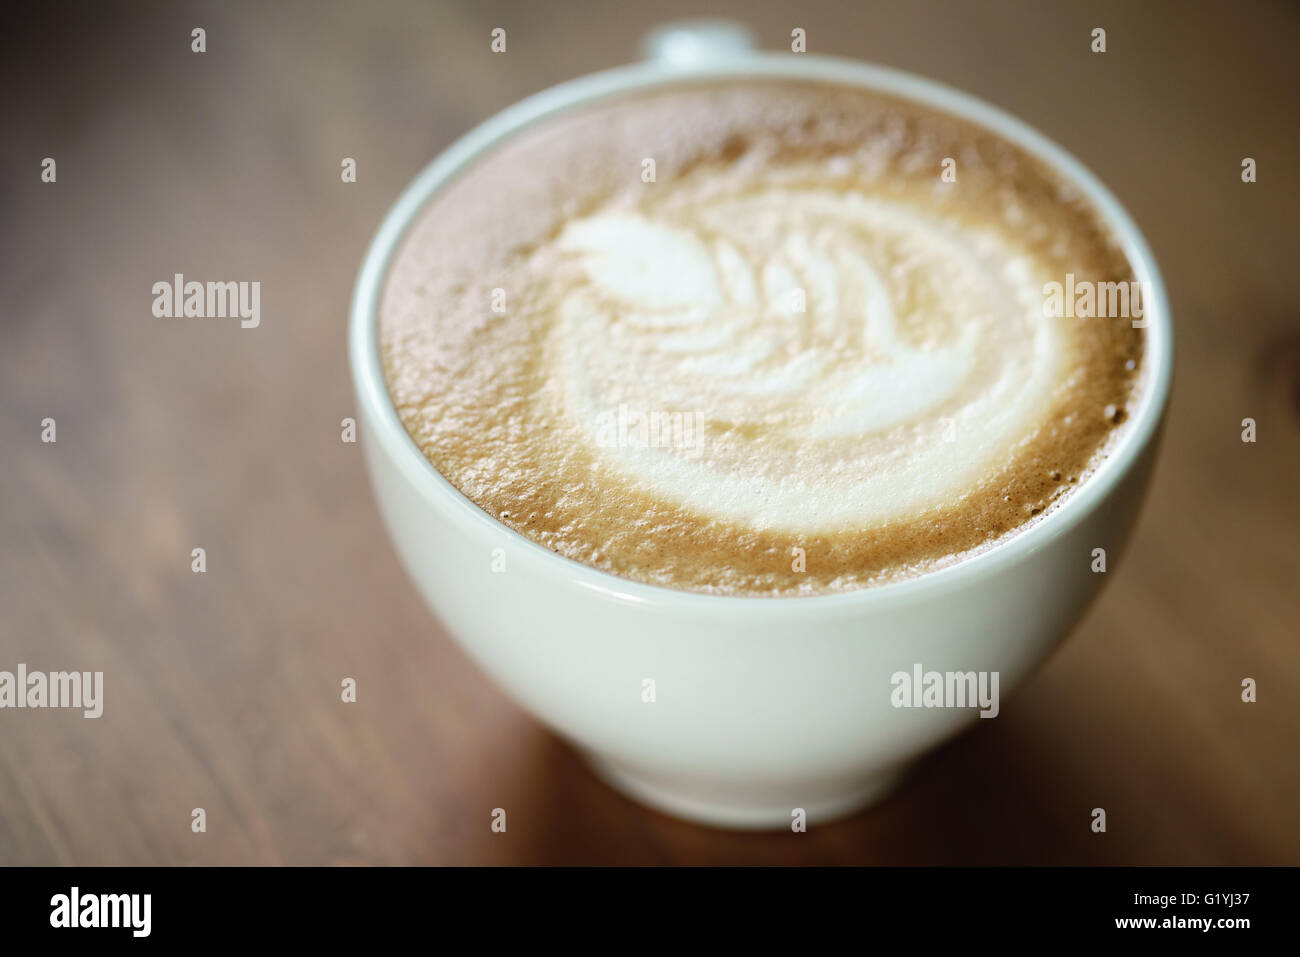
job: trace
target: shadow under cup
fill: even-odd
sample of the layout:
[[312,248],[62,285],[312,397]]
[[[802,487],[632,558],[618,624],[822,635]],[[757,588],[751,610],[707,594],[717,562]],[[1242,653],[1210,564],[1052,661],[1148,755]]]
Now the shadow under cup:
[[[411,578],[447,631],[493,680],[517,702],[584,752],[598,773],[618,789],[654,807],[700,822],[732,827],[787,827],[800,808],[814,822],[850,812],[888,791],[914,759],[980,718],[978,707],[897,707],[897,676],[932,672],[996,676],[999,695],[1010,690],[1064,638],[1108,577],[1091,571],[1093,549],[1106,549],[1109,575],[1128,540],[1147,484],[1171,381],[1172,331],[1166,294],[1147,243],[1117,201],[1079,162],[1021,121],[971,97],[925,79],[875,66],[832,58],[733,52],[692,68],[652,61],[584,77],[525,99],[468,133],[422,172],[391,209],[364,259],[351,308],[349,346],[364,456],[385,525]],[[509,134],[570,106],[663,85],[749,77],[815,80],[869,89],[947,112],[990,130],[1036,156],[1080,188],[1118,238],[1147,297],[1144,380],[1129,424],[1104,463],[1051,514],[984,552],[938,571],[854,592],[795,598],[723,597],[666,589],[616,577],[554,554],[492,519],[440,475],[405,431],[389,398],[377,346],[377,310],[388,262],[415,216],[439,187]],[[508,571],[493,571],[493,556],[504,548]]]

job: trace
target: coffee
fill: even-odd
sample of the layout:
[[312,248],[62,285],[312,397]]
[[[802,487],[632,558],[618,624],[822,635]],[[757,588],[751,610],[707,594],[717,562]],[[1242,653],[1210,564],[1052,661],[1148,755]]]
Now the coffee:
[[1126,319],[1045,316],[1045,287],[1052,282],[1130,283],[1133,269],[1099,215],[1072,184],[1006,139],[954,117],[866,91],[813,83],[751,81],[668,88],[576,108],[518,133],[470,166],[428,202],[393,258],[380,306],[380,342],[388,389],[404,426],[437,470],[487,514],[559,554],[633,580],[680,589],[738,595],[804,595],[844,591],[922,574],[983,551],[1046,516],[1087,479],[1112,448],[1142,385],[1143,333]]

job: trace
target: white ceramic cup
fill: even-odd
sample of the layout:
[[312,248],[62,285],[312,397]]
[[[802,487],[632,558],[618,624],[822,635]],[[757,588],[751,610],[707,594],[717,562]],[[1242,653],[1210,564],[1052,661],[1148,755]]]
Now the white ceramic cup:
[[[979,100],[926,79],[865,63],[801,54],[767,54],[745,49],[743,33],[713,25],[675,37],[661,30],[651,39],[652,60],[576,79],[525,99],[466,134],[426,168],[401,196],[382,225],[362,265],[352,305],[349,345],[365,459],[385,523],[408,573],[451,637],[513,699],[581,750],[601,777],[635,799],[681,817],[728,827],[788,827],[800,808],[813,823],[849,812],[884,794],[918,756],[979,719],[971,708],[896,708],[891,701],[891,675],[924,670],[998,672],[1002,697],[1064,638],[1111,573],[1130,534],[1149,475],[1171,380],[1172,330],[1165,289],[1147,244],[1119,202],[1078,161],[1021,121]],[[1146,385],[1125,436],[1099,470],[1046,518],[983,554],[920,577],[840,595],[771,599],[711,596],[671,590],[622,579],[561,557],[505,527],[474,505],[434,469],[405,431],[386,392],[377,346],[377,306],[389,259],[419,210],[442,185],[505,137],[562,109],[629,92],[704,78],[778,77],[824,81],[885,92],[954,114],[985,127],[1040,157],[1082,189],[1113,228],[1147,293]],[[1107,550],[1107,573],[1092,571],[1096,548]],[[504,556],[505,572],[493,571],[494,556]]]

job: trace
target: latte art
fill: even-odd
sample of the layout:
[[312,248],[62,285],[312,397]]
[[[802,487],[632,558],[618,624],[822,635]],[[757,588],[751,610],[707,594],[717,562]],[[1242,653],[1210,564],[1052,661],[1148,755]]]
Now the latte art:
[[[1104,460],[1142,383],[1142,333],[1125,322],[1044,316],[1043,287],[1070,274],[1098,283],[1131,281],[1133,272],[1101,220],[1069,184],[1001,138],[959,120],[865,92],[816,84],[719,82],[606,101],[548,120],[498,146],[433,198],[392,260],[380,308],[380,339],[388,388],[404,426],[432,464],[460,491],[497,521],[564,556],[641,582],[726,595],[808,595],[859,588],[920,574],[962,560],[1043,519]],[[939,178],[948,157],[958,157],[956,183]],[[656,181],[639,179],[647,156],[656,158]]]
[[649,214],[603,213],[570,222],[534,267],[557,275],[556,321],[547,348],[554,378],[565,385],[564,411],[578,432],[611,402],[699,411],[706,421],[706,455],[684,455],[670,449],[591,449],[629,479],[704,516],[772,529],[822,531],[904,517],[945,502],[998,461],[1044,411],[1065,352],[1057,324],[1041,319],[1042,272],[995,230],[957,227],[900,203],[849,192],[775,188],[728,197],[708,180],[665,187]]

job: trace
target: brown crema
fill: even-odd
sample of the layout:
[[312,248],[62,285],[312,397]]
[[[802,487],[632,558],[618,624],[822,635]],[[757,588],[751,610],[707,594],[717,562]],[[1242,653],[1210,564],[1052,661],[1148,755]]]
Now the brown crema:
[[[475,505],[513,530],[569,559],[642,583],[719,595],[788,596],[836,593],[921,575],[977,554],[1051,515],[1095,471],[1119,439],[1142,390],[1144,334],[1125,316],[1044,316],[1045,285],[1132,284],[1134,273],[1115,238],[1078,187],[991,131],[943,113],[852,87],[793,81],[719,81],[645,91],[570,109],[512,135],[439,190],[412,222],[385,277],[379,316],[381,357],[390,395],[404,427],[432,465]],[[637,425],[660,413],[663,439]]]

